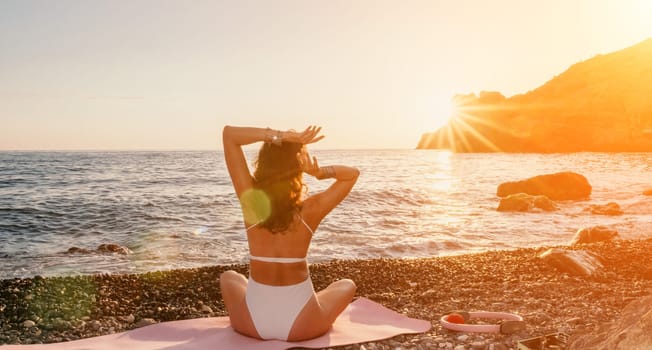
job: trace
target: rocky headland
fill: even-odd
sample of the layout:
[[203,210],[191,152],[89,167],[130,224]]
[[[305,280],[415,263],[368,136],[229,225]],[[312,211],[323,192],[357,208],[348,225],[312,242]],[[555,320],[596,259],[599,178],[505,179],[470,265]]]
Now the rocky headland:
[[422,149],[447,149],[457,152],[579,152],[583,151],[612,152],[652,151],[652,56],[652,37],[636,45],[612,53],[599,55],[573,65],[567,70],[535,89],[523,94],[507,97],[498,92],[484,91],[478,94],[456,95],[453,99],[458,111],[445,126],[436,131],[422,135],[417,148]]

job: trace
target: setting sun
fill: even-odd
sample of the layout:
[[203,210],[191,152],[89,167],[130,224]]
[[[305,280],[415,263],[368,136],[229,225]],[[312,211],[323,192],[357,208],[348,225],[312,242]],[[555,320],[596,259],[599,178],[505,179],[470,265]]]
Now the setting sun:
[[426,127],[432,130],[436,130],[446,125],[451,119],[455,117],[458,112],[456,103],[453,100],[449,99],[437,103],[435,106],[435,109],[431,118],[427,122]]

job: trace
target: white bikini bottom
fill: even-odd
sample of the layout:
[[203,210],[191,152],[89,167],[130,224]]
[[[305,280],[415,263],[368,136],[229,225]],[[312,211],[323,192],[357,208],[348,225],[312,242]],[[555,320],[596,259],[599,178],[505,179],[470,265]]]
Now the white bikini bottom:
[[296,318],[310,298],[314,295],[314,291],[312,281],[310,277],[303,281],[297,284],[284,286],[272,286],[259,283],[249,277],[246,295],[246,303],[255,327],[261,338],[266,339],[277,339],[285,341],[287,338]]

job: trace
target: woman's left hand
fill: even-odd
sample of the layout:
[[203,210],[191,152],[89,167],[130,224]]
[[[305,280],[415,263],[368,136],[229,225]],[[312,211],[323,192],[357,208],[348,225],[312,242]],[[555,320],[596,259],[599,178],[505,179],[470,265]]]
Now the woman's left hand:
[[312,125],[311,125],[302,132],[288,131],[283,134],[283,141],[293,142],[298,143],[305,144],[309,144],[314,143],[319,141],[325,137],[324,135],[318,135],[322,128]]

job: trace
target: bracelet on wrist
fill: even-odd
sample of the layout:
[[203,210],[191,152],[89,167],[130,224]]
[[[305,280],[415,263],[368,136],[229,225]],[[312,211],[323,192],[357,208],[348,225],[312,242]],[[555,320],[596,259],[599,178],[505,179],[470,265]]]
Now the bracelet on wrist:
[[333,166],[327,166],[323,167],[320,167],[319,175],[317,178],[321,180],[322,179],[330,178],[334,178],[336,174],[335,175],[335,170]]
[[268,127],[265,132],[264,138],[264,142],[274,144],[272,145],[281,146],[282,144],[282,132],[279,130],[272,130],[272,129]]
[[276,145],[277,146],[281,146],[282,144],[282,132],[279,130],[277,130],[275,135],[272,138],[272,144]]

